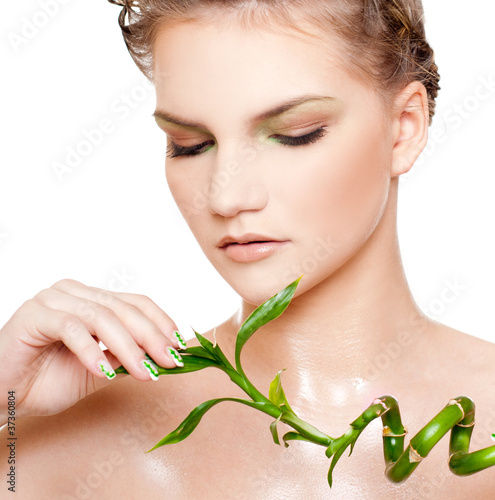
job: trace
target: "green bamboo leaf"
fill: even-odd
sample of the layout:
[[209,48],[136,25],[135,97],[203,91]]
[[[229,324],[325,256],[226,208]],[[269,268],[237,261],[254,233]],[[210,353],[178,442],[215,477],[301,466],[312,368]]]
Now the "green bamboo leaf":
[[166,374],[174,374],[187,373],[204,369],[210,367],[218,367],[218,363],[216,361],[205,358],[193,356],[182,356],[182,358],[184,365],[183,367],[177,367],[169,369],[158,366],[159,375]]
[[346,449],[343,447],[337,451],[333,457],[331,464],[329,469],[327,478],[330,489],[332,485],[332,473],[335,466],[338,460],[344,451]]
[[193,329],[196,337],[205,351],[206,351],[222,366],[233,371],[235,369],[233,367],[226,357],[218,345],[214,345],[211,341],[197,332]]
[[189,355],[193,355],[197,357],[207,358],[208,359],[215,360],[214,356],[201,346],[196,346],[192,347],[188,347],[187,351],[180,351],[181,356],[183,357]]
[[328,447],[325,453],[327,457],[333,456],[330,468],[328,474],[328,481],[330,488],[332,483],[332,473],[335,466],[337,462],[346,449],[350,447],[349,457],[351,455],[354,447],[354,445],[362,430],[356,428],[350,427],[342,436],[334,440]]
[[[215,360],[204,357],[200,357],[192,355],[185,355],[185,352],[182,357],[184,363],[183,367],[170,368],[170,369],[159,366],[154,360],[150,359],[157,367],[159,375],[164,375],[186,373],[197,371],[205,368],[212,367],[221,368]],[[114,370],[116,374],[128,374],[128,371],[122,366],[120,366]]]
[[197,426],[206,412],[211,408],[220,402],[229,401],[238,402],[269,414],[273,415],[273,405],[262,402],[258,402],[234,398],[222,398],[209,400],[201,404],[194,409],[189,414],[174,431],[171,432],[161,440],[147,452],[150,452],[164,445],[177,443],[182,441],[188,437],[194,430]]
[[281,413],[276,420],[271,423],[270,426],[270,430],[275,444],[280,445],[280,443],[278,435],[277,425],[280,420],[282,413]]
[[302,420],[294,413],[289,411],[285,411],[281,418],[282,421],[292,427],[293,429],[313,442],[319,444],[323,446],[329,447],[333,441],[331,437],[323,433],[313,426],[306,422]]
[[213,343],[208,339],[202,335],[198,332],[197,332],[193,329],[195,335],[204,350],[208,352],[210,355],[215,356],[215,353]]
[[288,447],[289,445],[286,441],[293,440],[297,440],[314,443],[313,442],[313,441],[305,437],[299,433],[297,432],[291,431],[286,433],[283,437],[283,439],[285,447]]
[[272,403],[280,407],[285,406],[284,411],[287,410],[294,413],[288,402],[282,387],[281,380],[281,372],[286,370],[284,368],[278,372],[276,376],[273,380],[270,385],[269,392],[269,398]]
[[245,344],[257,329],[281,315],[285,310],[289,304],[295,292],[297,286],[303,275],[301,276],[281,291],[276,294],[256,308],[243,323],[237,335],[235,350],[235,358],[236,368],[238,372],[244,375],[240,361],[241,350]]

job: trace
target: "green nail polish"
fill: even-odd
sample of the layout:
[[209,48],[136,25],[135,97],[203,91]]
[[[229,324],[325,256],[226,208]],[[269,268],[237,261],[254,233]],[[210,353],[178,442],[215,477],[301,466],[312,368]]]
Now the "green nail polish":
[[182,358],[178,352],[173,348],[169,346],[168,350],[171,356],[175,363],[178,367],[183,367],[184,365]]
[[185,341],[181,334],[177,331],[174,331],[174,334],[178,342],[181,349],[187,349],[187,346]]
[[104,366],[107,364],[100,363],[99,366],[101,370],[109,380],[111,380],[116,377],[116,374],[112,368],[107,365],[108,366]]
[[146,359],[142,361],[143,366],[146,368],[149,374],[151,379],[154,381],[158,380],[159,376],[159,373],[157,368],[152,362],[147,359]]

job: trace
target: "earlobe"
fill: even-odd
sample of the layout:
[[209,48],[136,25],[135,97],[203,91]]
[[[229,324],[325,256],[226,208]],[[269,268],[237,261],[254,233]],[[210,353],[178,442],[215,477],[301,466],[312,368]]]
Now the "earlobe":
[[393,148],[393,158],[391,172],[392,177],[398,176],[409,171],[420,154],[426,145],[428,138],[429,114],[428,99],[426,89],[422,83],[416,81],[411,83],[396,97],[394,114],[396,137],[396,141]]

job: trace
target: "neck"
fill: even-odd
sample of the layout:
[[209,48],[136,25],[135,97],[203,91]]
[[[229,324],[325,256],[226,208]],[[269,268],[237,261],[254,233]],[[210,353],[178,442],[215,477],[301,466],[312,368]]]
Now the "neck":
[[[396,198],[392,197],[373,233],[356,253],[334,273],[306,292],[294,298],[282,315],[262,327],[251,338],[244,347],[241,360],[247,375],[262,392],[266,392],[267,384],[280,369],[287,368],[281,379],[287,395],[296,394],[306,404],[320,400],[322,390],[334,405],[369,404],[373,398],[388,392],[383,380],[393,380],[395,370],[404,363],[405,359],[412,356],[410,347],[425,333],[427,321],[412,297],[401,260],[396,227]],[[224,352],[233,349],[235,334],[256,306],[243,301],[240,310],[230,318],[217,334],[219,345],[230,345]],[[356,400],[356,393],[363,397]]]

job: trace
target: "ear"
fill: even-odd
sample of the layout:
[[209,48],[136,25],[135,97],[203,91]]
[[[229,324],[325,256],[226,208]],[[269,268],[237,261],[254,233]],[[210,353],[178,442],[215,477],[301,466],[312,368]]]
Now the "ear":
[[423,84],[417,80],[407,85],[395,98],[393,112],[393,126],[395,142],[393,149],[391,172],[392,177],[398,176],[409,171],[420,154],[426,145],[428,138],[429,116],[429,110],[427,93]]

